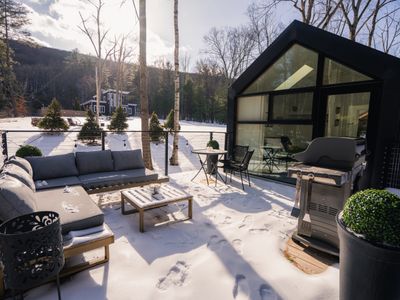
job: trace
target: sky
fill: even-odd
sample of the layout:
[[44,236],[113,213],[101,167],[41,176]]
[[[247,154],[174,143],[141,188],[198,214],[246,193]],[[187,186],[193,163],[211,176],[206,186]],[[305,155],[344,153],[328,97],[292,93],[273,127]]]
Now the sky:
[[[79,12],[85,18],[89,18],[94,12],[93,7],[86,0],[23,0],[22,3],[27,7],[31,23],[28,27],[34,40],[44,46],[67,50],[78,49],[80,53],[95,54],[88,38],[77,28],[81,23]],[[186,53],[190,57],[191,65],[200,57],[204,48],[203,38],[209,31],[213,27],[236,26],[247,23],[246,9],[252,0],[180,0],[179,6],[180,53],[182,58]],[[162,58],[173,60],[174,33],[173,22],[173,0],[147,0],[147,54],[148,64],[153,64],[155,60]],[[130,44],[138,54],[137,35],[139,26],[131,0],[127,0],[121,5],[122,0],[104,0],[105,4],[103,11],[103,27],[109,30],[109,40],[113,40],[115,36],[120,36],[124,34],[131,34]],[[135,0],[138,6],[138,0]]]

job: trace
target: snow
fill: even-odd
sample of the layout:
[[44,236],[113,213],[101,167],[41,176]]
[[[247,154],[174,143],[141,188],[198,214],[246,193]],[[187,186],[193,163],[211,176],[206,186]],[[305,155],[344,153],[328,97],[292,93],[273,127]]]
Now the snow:
[[[204,174],[200,174],[192,183],[191,179],[200,167],[197,157],[191,153],[191,149],[205,147],[209,134],[182,133],[180,141],[179,166],[175,167],[169,166],[170,184],[194,196],[192,220],[154,226],[159,223],[186,215],[187,204],[172,205],[145,213],[145,233],[139,233],[138,215],[121,215],[119,192],[92,195],[92,199],[102,206],[105,216],[105,222],[115,234],[115,243],[110,246],[110,263],[81,272],[61,281],[61,292],[64,299],[222,299],[338,299],[339,273],[337,264],[329,267],[325,272],[317,275],[308,275],[296,268],[283,254],[286,241],[296,227],[297,220],[289,216],[293,204],[294,188],[288,185],[252,178],[252,185],[241,189],[240,179],[233,177],[232,183],[206,184]],[[9,134],[14,143],[20,144],[28,139],[46,150],[46,155],[74,151],[74,140],[65,135],[57,136],[40,136],[35,133]],[[113,149],[140,148],[140,134],[130,133],[126,135],[109,135],[107,147]],[[51,283],[27,292],[26,299],[57,299],[55,283]],[[225,132],[225,126],[182,122],[182,130]],[[155,168],[164,172],[164,144],[152,145],[152,154]],[[30,129],[30,118],[22,118],[15,122],[0,121],[0,129]],[[129,121],[131,130],[140,129],[140,121],[136,118]],[[224,134],[217,134],[217,138],[223,147]],[[89,150],[89,146],[79,145],[78,150]],[[123,138],[128,146],[123,147]],[[99,255],[98,251],[91,255]]]

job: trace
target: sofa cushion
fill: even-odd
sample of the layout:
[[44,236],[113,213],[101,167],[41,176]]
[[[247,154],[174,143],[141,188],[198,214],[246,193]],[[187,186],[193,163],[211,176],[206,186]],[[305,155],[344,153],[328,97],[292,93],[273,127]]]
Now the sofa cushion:
[[112,151],[112,155],[114,163],[114,170],[117,171],[132,169],[137,169],[144,168],[144,162],[142,157],[142,153],[140,149],[136,149],[138,150],[118,151]]
[[31,213],[37,210],[35,192],[23,183],[15,178],[5,174],[1,174],[0,177],[0,220],[5,221],[12,218],[25,214]]
[[9,164],[14,164],[22,168],[28,173],[32,176],[33,176],[33,171],[31,166],[28,160],[25,159],[20,157],[14,156],[13,156],[9,158],[6,163]]
[[48,210],[57,212],[60,216],[60,220],[63,234],[64,234],[72,230],[80,230],[96,226],[102,225],[104,221],[104,214],[81,186],[74,186],[69,189],[69,192],[65,192],[63,188],[59,188],[40,191],[36,192],[37,204],[38,210]]
[[44,180],[46,181],[41,180],[35,181],[35,186],[37,191],[40,190],[69,186],[80,185],[81,183],[78,177],[76,176],[68,176],[70,177],[65,177],[50,179]]
[[35,191],[35,185],[31,175],[18,165],[14,164],[6,164],[2,170],[2,174],[6,174],[17,179],[34,191]]
[[36,180],[45,180],[55,178],[71,176],[78,176],[78,170],[75,163],[75,158],[73,153],[69,153],[67,154],[50,156],[42,157],[36,157],[32,156],[27,158],[32,167],[33,171],[33,178],[36,182]]
[[144,168],[141,169],[139,169],[120,171],[106,172],[91,174],[83,175],[79,176],[79,181],[80,179],[82,185],[85,189],[89,189],[109,186],[125,184],[133,183],[137,183],[158,180],[158,174],[154,172]]
[[76,152],[76,158],[77,166],[79,171],[79,175],[89,174],[99,172],[104,172],[113,171],[113,164],[112,155],[110,150],[102,150],[104,151]]

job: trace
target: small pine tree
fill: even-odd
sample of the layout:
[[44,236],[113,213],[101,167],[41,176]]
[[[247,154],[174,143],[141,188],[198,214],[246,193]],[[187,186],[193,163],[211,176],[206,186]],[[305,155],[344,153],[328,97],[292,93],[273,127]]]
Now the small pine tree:
[[160,140],[163,136],[163,128],[160,123],[157,114],[154,112],[153,112],[150,119],[149,130],[151,131],[150,134],[151,141],[157,142],[161,141]]
[[101,134],[103,130],[100,127],[97,122],[96,122],[94,113],[90,110],[87,111],[87,116],[86,121],[83,125],[78,135],[78,139],[90,143],[95,143],[96,140],[101,138]]
[[167,116],[167,117],[164,123],[164,128],[169,131],[175,130],[174,129],[174,111],[172,108],[171,110]]
[[37,125],[40,128],[52,131],[63,130],[67,130],[69,127],[65,120],[61,117],[61,106],[59,102],[58,102],[56,98],[54,98],[50,104],[47,109],[47,111],[43,119],[40,120]]
[[110,124],[108,127],[108,129],[112,131],[121,132],[128,128],[127,119],[127,117],[121,106],[119,106],[113,114],[111,120]]

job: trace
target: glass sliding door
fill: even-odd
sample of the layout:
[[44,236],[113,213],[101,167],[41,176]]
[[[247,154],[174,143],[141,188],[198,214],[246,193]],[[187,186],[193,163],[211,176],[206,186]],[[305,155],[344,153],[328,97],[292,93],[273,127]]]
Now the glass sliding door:
[[368,114],[370,98],[370,92],[365,92],[361,93],[353,93],[332,95],[328,95],[327,100],[327,105],[325,127],[325,136],[359,137],[365,137],[367,130]]

